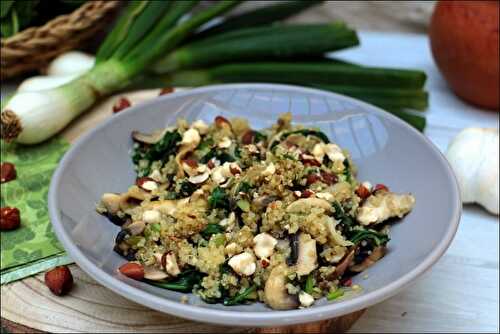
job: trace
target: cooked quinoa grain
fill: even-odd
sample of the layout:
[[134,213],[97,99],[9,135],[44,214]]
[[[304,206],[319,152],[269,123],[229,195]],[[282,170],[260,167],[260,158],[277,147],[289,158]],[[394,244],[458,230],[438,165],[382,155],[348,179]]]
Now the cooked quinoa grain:
[[[179,119],[176,126],[150,134],[133,133],[134,144],[132,156],[138,180],[123,194],[105,193],[96,210],[122,229],[115,239],[114,250],[126,259],[142,265],[147,273],[145,281],[160,287],[183,292],[193,292],[209,303],[222,303],[227,306],[261,301],[276,309],[284,309],[309,307],[318,299],[338,290],[342,284],[383,257],[387,249],[389,220],[403,217],[414,207],[415,199],[411,194],[394,194],[382,185],[372,187],[370,183],[356,180],[356,168],[347,151],[330,142],[327,136],[317,129],[291,125],[291,114],[284,114],[272,127],[256,131],[243,119],[228,119],[218,116],[211,125],[199,120],[191,124]],[[360,290],[359,285],[352,285],[352,289]]]

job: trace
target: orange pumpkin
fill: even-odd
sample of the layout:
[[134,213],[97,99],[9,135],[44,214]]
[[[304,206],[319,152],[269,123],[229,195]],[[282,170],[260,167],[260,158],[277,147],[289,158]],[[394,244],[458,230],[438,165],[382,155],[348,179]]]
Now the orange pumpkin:
[[439,1],[436,6],[431,21],[429,33],[432,51],[436,64],[456,95],[473,104],[489,109],[499,110],[499,64],[500,60],[499,53],[499,10],[500,5],[498,1]]

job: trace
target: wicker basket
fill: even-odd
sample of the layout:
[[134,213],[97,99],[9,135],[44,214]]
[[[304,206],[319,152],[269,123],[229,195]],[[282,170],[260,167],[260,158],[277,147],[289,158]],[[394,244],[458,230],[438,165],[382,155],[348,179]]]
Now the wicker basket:
[[58,16],[40,27],[32,27],[24,30],[11,37],[5,39],[1,39],[1,65],[0,70],[2,79],[9,78],[27,72],[45,67],[49,61],[65,51],[81,47],[86,40],[91,37],[98,31],[104,27],[109,20],[110,16],[119,6],[119,1],[88,1],[70,14]]

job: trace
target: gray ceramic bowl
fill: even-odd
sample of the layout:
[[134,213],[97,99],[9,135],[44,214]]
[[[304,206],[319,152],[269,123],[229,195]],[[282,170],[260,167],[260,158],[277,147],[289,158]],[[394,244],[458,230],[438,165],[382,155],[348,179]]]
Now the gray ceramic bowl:
[[[160,97],[112,116],[78,141],[64,157],[53,177],[49,195],[50,215],[55,232],[69,254],[79,266],[97,281],[126,298],[154,309],[188,319],[234,326],[273,326],[315,321],[339,316],[370,306],[390,297],[411,283],[434,264],[447,249],[457,229],[461,210],[458,188],[451,169],[439,151],[429,140],[400,120],[368,104],[343,96],[322,91],[291,86],[263,84],[238,84],[207,87]],[[386,184],[396,192],[412,192],[416,198],[416,206],[410,214],[392,228],[388,255],[367,270],[368,278],[356,277],[353,282],[362,285],[364,291],[361,295],[332,302],[320,300],[312,308],[286,311],[273,311],[261,303],[229,307],[205,304],[195,296],[189,295],[189,303],[181,304],[180,299],[183,294],[157,288],[119,275],[116,270],[125,260],[112,251],[115,236],[120,229],[95,212],[95,206],[103,192],[124,192],[135,180],[130,157],[131,141],[130,134],[132,130],[151,131],[174,123],[179,116],[191,121],[201,119],[211,122],[216,115],[246,117],[255,129],[273,124],[280,113],[291,111],[295,122],[317,126],[341,146],[348,149],[359,169],[359,179]]]

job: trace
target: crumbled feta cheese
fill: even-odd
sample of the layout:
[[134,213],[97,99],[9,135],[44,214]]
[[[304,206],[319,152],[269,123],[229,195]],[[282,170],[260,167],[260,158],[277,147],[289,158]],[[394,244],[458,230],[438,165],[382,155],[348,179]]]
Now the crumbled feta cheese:
[[169,253],[166,255],[165,268],[166,272],[170,275],[175,277],[176,276],[180,273],[180,270],[177,263],[176,257],[174,253]]
[[331,144],[326,144],[323,149],[331,161],[344,161],[346,157],[343,154],[341,149],[338,145],[329,143]]
[[228,232],[232,230],[234,226],[236,221],[236,217],[234,212],[231,212],[227,218],[222,219],[219,223],[220,226],[225,227]]
[[299,199],[302,195],[301,191],[295,190],[297,191],[294,191],[295,196],[299,197]]
[[215,167],[211,172],[211,177],[214,182],[218,184],[219,184],[223,183],[226,179],[225,175],[224,177],[223,167],[221,166],[217,167]]
[[270,235],[266,233],[261,233],[257,235],[256,235],[253,240],[255,244],[254,247],[254,253],[260,258],[267,258],[271,256],[278,241]]
[[303,291],[302,290],[299,294],[299,299],[301,306],[306,307],[308,307],[315,303],[314,302],[314,297],[307,293]]
[[156,210],[147,210],[143,212],[143,220],[147,223],[156,223],[160,222],[161,216],[160,212]]
[[144,189],[149,191],[153,191],[159,188],[156,182],[154,181],[146,181],[140,186]]
[[228,261],[228,265],[237,273],[241,276],[249,276],[254,273],[256,269],[256,265],[254,257],[251,253],[245,252],[234,256]]
[[319,143],[315,145],[311,153],[312,153],[316,160],[320,162],[321,164],[323,161],[323,157],[324,159],[325,152],[323,148],[324,144],[323,143]]
[[150,174],[149,177],[158,182],[161,182],[162,178],[160,171],[158,169],[154,169]]
[[221,138],[223,139],[216,145],[220,148],[228,148],[230,147],[232,142],[230,138],[226,137]]
[[193,128],[191,128],[184,132],[181,144],[191,145],[194,147],[196,147],[200,142],[201,138],[197,130]]
[[315,194],[315,196],[319,198],[324,199],[331,202],[335,200],[334,196],[330,193],[324,192],[320,192]]
[[192,125],[192,127],[196,129],[201,135],[203,135],[207,133],[209,128],[207,124],[204,121],[200,120],[196,120]]
[[271,162],[264,170],[262,173],[262,175],[267,176],[273,175],[274,174],[276,170],[275,165]]
[[205,182],[209,177],[210,174],[207,170],[205,173],[193,176],[190,176],[188,180],[192,183],[195,184],[199,184]]
[[259,153],[259,151],[256,145],[252,144],[248,144],[250,145],[246,145],[245,147],[249,152],[254,154]]
[[233,242],[229,244],[225,247],[225,252],[228,256],[232,256],[241,251],[241,248],[237,243]]

